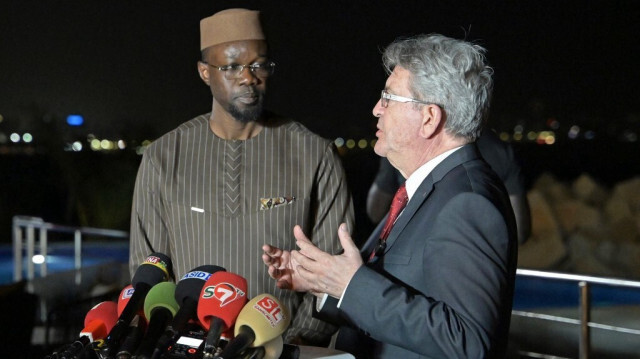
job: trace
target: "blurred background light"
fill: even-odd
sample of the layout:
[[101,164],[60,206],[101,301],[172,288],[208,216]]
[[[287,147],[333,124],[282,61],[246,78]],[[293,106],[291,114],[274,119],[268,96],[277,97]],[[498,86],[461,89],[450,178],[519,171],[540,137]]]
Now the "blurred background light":
[[66,120],[68,125],[71,126],[79,126],[83,125],[84,121],[83,116],[79,115],[71,114],[73,115],[68,115]]

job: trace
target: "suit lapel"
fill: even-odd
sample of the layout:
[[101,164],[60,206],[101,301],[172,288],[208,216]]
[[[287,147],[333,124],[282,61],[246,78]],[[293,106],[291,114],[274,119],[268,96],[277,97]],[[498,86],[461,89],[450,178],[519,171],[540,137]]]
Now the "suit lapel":
[[[397,239],[411,219],[426,200],[434,189],[434,185],[438,182],[449,172],[454,168],[465,162],[476,159],[479,155],[475,144],[471,143],[464,146],[450,155],[433,169],[430,174],[426,177],[410,200],[402,213],[398,218],[389,235],[386,241],[387,245],[385,251],[386,254],[395,243]],[[382,227],[379,225],[373,233],[379,235]],[[371,236],[367,242],[368,244],[371,239]]]

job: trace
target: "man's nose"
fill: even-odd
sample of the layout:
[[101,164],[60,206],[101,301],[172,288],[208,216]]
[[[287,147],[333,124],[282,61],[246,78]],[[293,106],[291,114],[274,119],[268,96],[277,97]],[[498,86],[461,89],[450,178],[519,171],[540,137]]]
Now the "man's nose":
[[373,109],[372,112],[375,117],[381,117],[384,110],[384,108],[381,103],[381,99],[379,99]]
[[258,78],[248,66],[245,66],[239,74],[238,77],[240,83],[245,84],[255,84],[258,82]]

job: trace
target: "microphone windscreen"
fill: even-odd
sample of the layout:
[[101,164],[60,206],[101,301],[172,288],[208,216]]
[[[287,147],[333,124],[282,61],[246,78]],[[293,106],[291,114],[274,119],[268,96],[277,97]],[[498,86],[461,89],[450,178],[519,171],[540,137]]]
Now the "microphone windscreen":
[[105,338],[116,323],[118,319],[117,304],[111,301],[104,301],[95,306],[86,314],[84,322],[84,329],[80,332],[80,336],[85,335],[89,337],[91,342],[96,340]]
[[152,287],[149,291],[144,302],[144,313],[147,318],[151,318],[151,315],[154,309],[161,307],[168,309],[172,316],[174,316],[178,310],[179,306],[175,299],[175,291],[176,285],[171,282],[160,282]]
[[212,274],[205,283],[200,294],[200,298],[198,302],[197,311],[198,317],[202,325],[205,329],[209,330],[210,326],[211,317],[216,317],[221,319],[224,323],[226,328],[232,327],[239,313],[247,301],[247,282],[245,278],[233,273],[220,271]]
[[257,296],[252,299],[243,307],[236,320],[234,332],[237,338],[244,326],[248,327],[254,332],[255,338],[251,346],[261,346],[280,335],[286,330],[290,323],[291,318],[288,310],[276,297],[266,293]]
[[156,252],[149,255],[141,265],[137,269],[132,279],[132,284],[135,289],[139,283],[144,283],[153,286],[160,282],[166,281],[173,277],[172,266],[171,260],[167,255]]
[[284,345],[283,339],[281,335],[277,335],[276,337],[266,343],[262,345],[265,351],[263,359],[279,359],[283,351]]
[[224,268],[214,265],[204,265],[196,268],[187,273],[181,278],[177,284],[175,292],[175,300],[182,306],[187,298],[192,299],[197,302],[203,286],[213,273],[226,270]]

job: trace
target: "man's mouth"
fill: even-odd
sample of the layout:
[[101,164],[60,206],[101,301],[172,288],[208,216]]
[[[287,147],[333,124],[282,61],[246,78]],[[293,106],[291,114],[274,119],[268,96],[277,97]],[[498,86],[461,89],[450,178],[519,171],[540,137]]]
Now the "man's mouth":
[[259,97],[260,97],[258,93],[254,91],[249,91],[236,96],[236,99],[240,102],[246,104],[252,104],[256,103],[259,99]]

